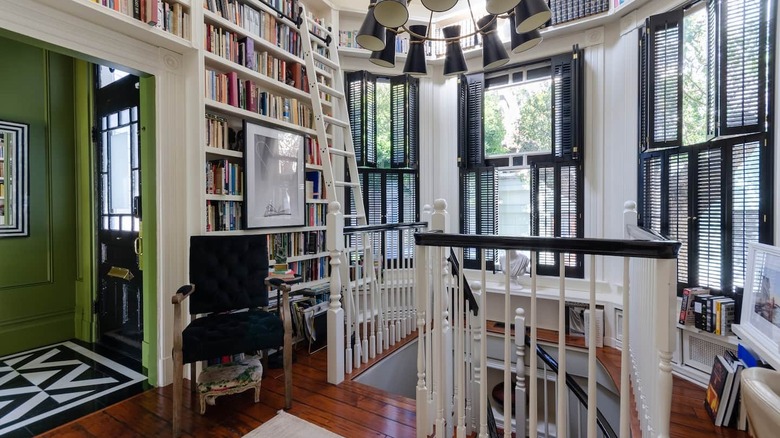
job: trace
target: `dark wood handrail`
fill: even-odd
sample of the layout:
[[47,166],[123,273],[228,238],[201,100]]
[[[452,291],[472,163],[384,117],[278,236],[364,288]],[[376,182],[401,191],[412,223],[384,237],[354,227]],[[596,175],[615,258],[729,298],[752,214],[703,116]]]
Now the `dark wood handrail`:
[[427,228],[428,224],[427,222],[406,222],[408,223],[379,224],[356,226],[345,226],[342,231],[345,235],[363,232],[380,231],[388,231],[404,229],[423,228],[423,227]]
[[484,249],[505,249],[543,251],[599,255],[647,258],[658,259],[675,259],[681,246],[681,242],[668,240],[632,240],[589,238],[570,238],[528,237],[454,234],[431,231],[415,233],[415,244],[423,246],[446,247],[451,246]]

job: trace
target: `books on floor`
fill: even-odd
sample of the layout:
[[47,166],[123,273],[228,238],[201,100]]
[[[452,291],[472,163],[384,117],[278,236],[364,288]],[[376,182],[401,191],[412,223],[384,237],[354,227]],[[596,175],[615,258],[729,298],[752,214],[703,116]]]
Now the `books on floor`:
[[745,369],[745,364],[731,351],[727,351],[722,355],[716,355],[705,397],[705,409],[716,426],[722,426],[737,425],[741,370]]

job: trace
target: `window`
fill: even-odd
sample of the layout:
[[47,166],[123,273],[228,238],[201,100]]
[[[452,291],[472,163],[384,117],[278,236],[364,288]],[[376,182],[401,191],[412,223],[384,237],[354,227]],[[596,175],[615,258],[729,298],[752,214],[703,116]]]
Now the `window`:
[[687,7],[648,18],[640,43],[640,171],[639,200],[641,225],[680,241],[682,245],[678,258],[678,287],[701,286],[730,293],[743,285],[748,242],[772,243],[772,191],[773,171],[769,141],[771,134],[769,127],[772,89],[768,88],[774,37],[768,0],[702,0]]
[[[407,75],[392,77],[380,77],[364,71],[359,71],[346,74],[347,103],[356,155],[363,198],[368,224],[415,222],[419,220],[418,153],[419,141],[419,80]],[[355,208],[354,202],[347,192],[347,214],[354,214]],[[347,219],[347,225],[357,225],[357,219]]]
[[[582,100],[581,50],[575,48],[574,52],[531,64],[515,66],[488,74],[474,74],[461,77],[459,89],[459,142],[461,233],[556,237],[583,237]],[[537,273],[548,275],[558,275],[558,257],[551,253],[541,253],[538,259]],[[571,254],[564,259],[568,276],[583,276],[582,256]],[[481,266],[480,254],[472,248],[465,250],[465,267],[476,268]],[[485,254],[487,269],[493,269],[500,253],[488,250]]]

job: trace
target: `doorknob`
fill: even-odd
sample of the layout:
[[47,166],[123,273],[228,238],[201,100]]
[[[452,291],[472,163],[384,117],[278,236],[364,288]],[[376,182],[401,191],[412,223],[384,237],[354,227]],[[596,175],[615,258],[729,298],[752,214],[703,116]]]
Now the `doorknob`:
[[135,254],[139,256],[143,255],[142,239],[140,236],[136,238],[135,239],[133,244],[134,248]]

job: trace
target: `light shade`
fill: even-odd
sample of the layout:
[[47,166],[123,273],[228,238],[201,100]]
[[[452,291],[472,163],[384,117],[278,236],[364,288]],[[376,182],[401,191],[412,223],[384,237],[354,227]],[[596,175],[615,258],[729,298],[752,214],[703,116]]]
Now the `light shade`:
[[487,0],[485,6],[488,13],[496,15],[504,13],[512,9],[519,3],[526,0]]
[[396,46],[395,48],[396,40],[396,30],[392,29],[386,29],[385,48],[380,51],[373,51],[370,56],[370,61],[376,65],[388,68],[395,68]]
[[388,28],[397,28],[403,26],[408,20],[409,15],[407,7],[407,0],[378,0],[374,9],[374,15],[377,21],[382,25]]
[[[446,41],[446,51],[444,65],[444,70],[443,74],[446,76],[456,75],[467,71],[467,67],[464,55],[460,44],[460,40]],[[442,29],[442,31],[444,38],[456,38],[460,36],[461,29],[460,25],[452,25]]]
[[378,23],[374,16],[375,0],[372,0],[363,22],[356,38],[356,42],[365,49],[373,51],[377,51],[382,50],[385,46],[385,27]]
[[515,31],[518,33],[526,33],[539,28],[547,22],[551,17],[551,11],[544,0],[523,0],[514,8],[514,13],[516,21]]
[[513,54],[521,53],[534,47],[542,41],[542,37],[538,29],[535,29],[526,33],[518,34],[515,30],[516,26],[515,21],[515,16],[511,14],[510,19],[511,49]]
[[[424,39],[410,33],[410,40],[409,49],[403,72],[416,76],[427,75],[427,70],[425,54]],[[408,27],[412,33],[423,36],[427,35],[427,26],[423,25],[412,25]]]
[[505,64],[509,61],[509,57],[503,45],[498,36],[496,29],[496,17],[493,15],[487,15],[478,20],[477,24],[482,33],[483,47],[483,69],[490,69],[495,68]]
[[443,12],[449,10],[457,4],[458,0],[421,0],[422,4],[429,10],[435,12]]

